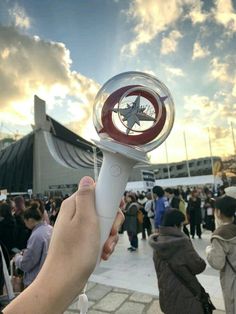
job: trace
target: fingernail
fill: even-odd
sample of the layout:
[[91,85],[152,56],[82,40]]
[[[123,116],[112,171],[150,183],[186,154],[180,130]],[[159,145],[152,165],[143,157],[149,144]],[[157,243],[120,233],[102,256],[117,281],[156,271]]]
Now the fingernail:
[[92,185],[94,184],[94,180],[90,177],[86,176],[87,177],[83,177],[80,182],[79,184],[79,188],[83,187],[87,187]]

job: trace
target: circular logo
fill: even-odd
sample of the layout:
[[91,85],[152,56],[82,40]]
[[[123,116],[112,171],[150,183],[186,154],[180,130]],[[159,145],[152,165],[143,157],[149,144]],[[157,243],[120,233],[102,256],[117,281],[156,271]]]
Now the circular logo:
[[106,100],[102,108],[101,116],[102,126],[103,126],[99,133],[105,133],[115,140],[123,144],[136,145],[142,145],[150,142],[158,136],[164,127],[166,119],[166,109],[164,101],[166,100],[167,96],[162,97],[151,89],[140,85],[129,85],[121,88],[112,93]]

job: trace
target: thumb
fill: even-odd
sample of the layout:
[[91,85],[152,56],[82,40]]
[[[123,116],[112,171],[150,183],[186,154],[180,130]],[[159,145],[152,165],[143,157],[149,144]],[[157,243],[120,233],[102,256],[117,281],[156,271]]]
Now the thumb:
[[76,194],[76,209],[75,216],[81,221],[79,222],[87,221],[87,219],[90,219],[96,217],[95,200],[95,185],[94,181],[91,177],[85,176],[80,181],[78,190]]

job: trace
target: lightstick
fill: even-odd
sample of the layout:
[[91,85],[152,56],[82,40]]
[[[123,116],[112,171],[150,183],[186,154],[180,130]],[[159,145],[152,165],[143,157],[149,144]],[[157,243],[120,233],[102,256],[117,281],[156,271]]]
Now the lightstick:
[[[104,84],[99,91],[96,96],[93,109],[93,122],[100,139],[96,143],[103,153],[103,161],[96,186],[96,207],[100,222],[101,238],[101,253],[105,242],[109,236],[111,228],[117,214],[118,208],[130,174],[134,165],[139,162],[148,163],[147,153],[159,146],[168,136],[172,128],[174,120],[174,103],[171,95],[168,89],[163,83],[153,76],[149,74],[140,72],[125,72],[113,77]],[[87,313],[85,309],[83,313]]]
[[102,86],[95,99],[93,110],[93,122],[100,139],[96,143],[103,153],[103,162],[96,186],[96,208],[100,220],[101,236],[101,249],[108,237],[113,223],[124,191],[133,166],[139,162],[148,163],[147,153],[160,145],[168,136],[172,128],[174,120],[174,103],[171,95],[168,89],[163,83],[153,76],[149,74],[140,72],[125,72],[113,77]]

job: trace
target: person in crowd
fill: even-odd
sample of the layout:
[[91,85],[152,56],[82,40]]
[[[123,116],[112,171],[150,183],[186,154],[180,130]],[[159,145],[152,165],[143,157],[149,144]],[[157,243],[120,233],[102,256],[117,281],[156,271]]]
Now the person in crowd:
[[12,215],[12,209],[10,205],[5,202],[4,202],[0,204],[0,244],[4,246],[7,251],[9,257],[10,259],[13,255],[12,249],[16,246],[16,225],[14,217]]
[[129,192],[126,196],[125,220],[124,225],[124,230],[126,230],[129,238],[130,243],[130,247],[127,249],[131,252],[135,252],[138,248],[138,233],[142,231],[142,226],[139,224],[138,219],[138,212],[139,206],[136,199],[136,195],[133,193]]
[[218,197],[223,197],[225,194],[225,186],[223,185],[221,185],[218,190]]
[[[54,314],[63,313],[77,296],[81,293],[87,281],[95,267],[100,249],[99,236],[99,223],[95,207],[95,184],[91,177],[85,177],[80,181],[79,190],[62,203],[61,209],[56,223],[53,232],[47,257],[45,262],[39,274],[33,283],[8,305],[3,311],[4,314],[17,314],[21,313],[28,314],[42,314],[40,313]],[[113,225],[110,235],[103,248],[102,259],[108,259],[112,253],[118,240],[118,229],[124,218],[121,212],[119,212]]]
[[170,208],[173,208],[178,209],[179,207],[179,203],[180,201],[179,196],[176,196],[173,189],[171,188],[167,188],[163,191],[165,191],[165,195],[168,201]]
[[220,279],[225,303],[226,313],[229,314],[236,314],[236,225],[234,222],[236,207],[236,187],[234,187],[234,194],[235,198],[226,195],[222,198],[217,199],[215,205],[215,215],[218,222],[219,227],[213,232],[211,239],[211,244],[206,248],[207,260],[210,265],[215,269],[220,270]]
[[153,233],[155,229],[154,220],[154,202],[152,197],[152,193],[150,192],[148,192],[146,196],[147,200],[147,201],[144,208],[147,214],[148,219],[149,218],[151,225],[151,232]]
[[[16,226],[15,221],[12,215],[12,210],[11,205],[5,202],[0,203],[0,244],[6,263],[6,264],[9,269],[10,263],[10,259],[12,258],[13,254],[12,250],[15,246],[16,236]],[[0,296],[3,292],[4,280],[3,272],[2,257],[0,252]]]
[[45,260],[47,253],[52,233],[52,227],[43,221],[43,215],[40,209],[40,204],[37,202],[32,202],[31,206],[24,211],[24,221],[28,229],[32,230],[31,235],[27,243],[27,247],[22,254],[19,253],[15,255],[14,259],[16,267],[23,271],[24,275],[23,282],[25,287],[29,286],[33,282],[40,270]]
[[190,232],[192,236],[192,239],[194,239],[195,233],[196,232],[200,240],[201,238],[201,232],[202,234],[201,227],[202,218],[201,207],[201,200],[198,196],[198,192],[197,190],[193,190],[190,198],[189,199],[187,209],[187,214],[189,218],[190,224]]
[[21,196],[17,196],[14,200],[15,203],[14,216],[16,223],[16,248],[18,248],[20,250],[25,249],[27,245],[27,242],[30,236],[30,231],[25,225],[23,216],[25,208],[25,202],[23,197]]
[[188,314],[202,314],[204,313],[201,301],[203,298],[203,290],[195,275],[202,273],[206,266],[205,262],[197,253],[194,249],[190,240],[181,230],[185,217],[183,213],[175,209],[170,209],[165,212],[162,225],[159,229],[159,234],[154,234],[149,238],[149,242],[153,250],[153,259],[158,281],[160,306],[162,311],[166,314],[177,314],[181,313]]
[[214,214],[215,200],[214,200],[212,192],[208,190],[207,192],[206,190],[206,198],[204,202],[204,207],[203,205],[205,212],[205,228],[213,232],[215,229],[215,221]]
[[[147,199],[146,197],[142,192],[139,196],[138,201],[139,206],[140,204],[140,210],[141,210],[143,215],[142,232],[142,240],[146,240],[147,237],[151,235],[152,231],[151,223],[146,211],[145,210],[145,205],[147,201]],[[147,232],[147,236],[146,235]]]
[[155,210],[154,208],[155,214],[154,222],[155,226],[155,230],[157,233],[162,223],[163,217],[165,212],[167,208],[170,208],[169,205],[168,201],[164,195],[165,193],[162,187],[160,186],[154,186],[153,189],[153,194],[155,202]]
[[50,222],[49,218],[48,213],[45,208],[44,202],[40,199],[35,199],[34,201],[38,202],[39,204],[39,209],[42,215],[43,219],[44,222],[48,224],[50,224]]
[[52,212],[50,216],[50,223],[53,227],[55,223],[59,213],[60,208],[62,203],[62,199],[58,197],[56,198],[55,198],[52,204],[52,209],[51,207]]
[[183,198],[182,194],[180,194],[178,189],[174,189],[173,192],[175,196],[175,197],[179,199],[178,209],[183,213],[185,217],[185,221],[183,223],[183,231],[189,238],[190,236],[189,231],[187,227],[188,223],[189,223],[188,220],[186,210],[186,204]]
[[47,212],[49,214],[51,210],[52,200],[52,199],[47,198],[46,196],[44,201],[45,205],[45,209]]
[[[126,196],[128,192],[129,191],[125,191],[122,197],[119,205],[119,209],[121,210],[123,214],[125,214],[126,202]],[[119,234],[123,234],[124,232],[124,224],[122,224],[119,231]]]

